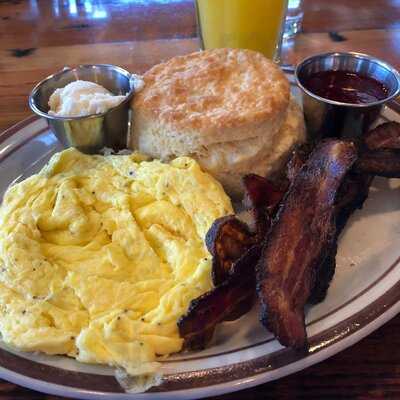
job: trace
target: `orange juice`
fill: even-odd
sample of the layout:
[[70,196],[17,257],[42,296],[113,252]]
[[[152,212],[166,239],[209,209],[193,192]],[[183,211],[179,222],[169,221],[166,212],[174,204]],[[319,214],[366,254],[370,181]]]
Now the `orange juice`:
[[261,52],[266,56],[271,59],[277,56],[276,50],[279,46],[281,38],[281,32],[287,4],[287,0],[196,0],[198,22],[203,48],[206,49],[224,47],[253,49]]

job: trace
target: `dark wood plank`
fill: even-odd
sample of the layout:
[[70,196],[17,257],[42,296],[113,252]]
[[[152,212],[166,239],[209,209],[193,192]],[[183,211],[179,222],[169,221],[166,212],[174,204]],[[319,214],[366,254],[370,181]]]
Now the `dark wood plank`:
[[[55,1],[1,0],[0,5],[0,49],[25,49],[43,47],[81,44],[144,40],[167,38],[187,38],[196,36],[196,24],[194,12],[194,0],[176,0],[172,2],[147,2],[139,1],[119,2],[114,0],[92,1]],[[394,0],[337,0],[333,2],[322,0],[303,0],[304,20],[303,24],[304,32],[309,33],[350,30],[385,29],[395,29],[400,27],[400,7]]]
[[[0,130],[3,130],[31,114],[27,106],[27,98],[35,83],[66,65],[73,66],[82,63],[108,63],[117,64],[132,72],[141,73],[153,65],[176,55],[196,51],[199,47],[198,38],[188,39],[154,40],[76,45],[53,46],[38,48],[22,57],[7,49],[0,49]],[[340,33],[346,40],[337,43],[326,33],[302,34],[298,35],[295,41],[288,42],[283,51],[283,62],[295,64],[303,58],[316,53],[330,51],[345,51],[354,50],[367,53],[386,60],[400,69],[400,29],[391,30],[344,31]]]
[[0,4],[0,48],[19,49],[94,43],[106,43],[120,41],[128,41],[191,37],[195,36],[196,26],[193,0],[176,0],[172,2],[147,2],[139,1],[121,2],[112,0],[94,1],[28,1],[2,0]]
[[328,33],[299,34],[295,40],[284,44],[283,53],[283,61],[295,65],[303,58],[313,54],[332,51],[355,51],[368,54],[382,59],[390,63],[399,70],[400,67],[400,28],[390,30],[382,29],[339,31],[342,41],[337,41]]
[[303,28],[305,33],[314,32],[323,32],[348,30],[387,29],[396,29],[400,28],[400,6],[399,2],[391,0],[337,0],[333,1],[323,0],[304,0],[303,4],[304,14]]
[[142,73],[155,64],[172,57],[172,56],[196,51],[199,47],[197,39],[174,39],[170,40],[156,40],[103,44],[93,44],[40,48],[25,57],[20,58],[13,56],[11,51],[0,49],[0,132],[30,115],[31,113],[28,107],[28,96],[35,84],[47,76],[61,69],[65,66],[74,66],[80,64],[106,63],[117,64],[131,72]]

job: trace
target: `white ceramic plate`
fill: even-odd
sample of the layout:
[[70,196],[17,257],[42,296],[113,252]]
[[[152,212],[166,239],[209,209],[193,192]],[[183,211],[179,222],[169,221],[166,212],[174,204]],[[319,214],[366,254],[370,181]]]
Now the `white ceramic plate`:
[[[146,393],[136,395],[124,393],[115,379],[112,368],[82,364],[65,357],[52,357],[13,351],[0,342],[0,377],[26,387],[53,394],[86,399],[179,399],[198,398],[230,392],[254,386],[287,375],[323,360],[355,343],[383,324],[400,311],[400,180],[378,179],[374,180],[369,197],[362,211],[355,212],[340,239],[336,273],[325,301],[308,309],[306,318],[310,349],[307,354],[283,348],[258,322],[256,309],[236,321],[218,326],[214,344],[204,351],[179,354],[163,362],[164,381],[162,385]],[[32,117],[0,134],[0,194],[2,195],[9,185],[35,173],[44,165],[53,153],[61,149],[61,145],[48,129],[44,120]],[[397,108],[386,107],[381,119],[400,120]]]

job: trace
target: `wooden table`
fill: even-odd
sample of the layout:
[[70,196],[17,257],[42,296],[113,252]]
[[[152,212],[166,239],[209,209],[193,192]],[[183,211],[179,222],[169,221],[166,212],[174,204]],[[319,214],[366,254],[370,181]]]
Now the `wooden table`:
[[[118,64],[133,72],[143,72],[151,66],[174,55],[187,53],[198,49],[194,12],[192,0],[169,1],[116,1],[108,0],[90,1],[0,0],[0,132],[31,114],[27,106],[27,97],[34,83],[67,65],[71,66],[81,63],[107,63]],[[341,399],[363,399],[400,398],[400,315],[364,340],[330,359],[291,376],[248,390],[219,397],[219,399]],[[353,50],[367,53],[384,59],[400,69],[400,2],[393,0],[304,0],[305,15],[302,34],[285,45],[283,60],[288,63],[295,63],[303,57],[318,52],[336,50]],[[43,395],[4,381],[0,381],[0,399],[55,399],[59,397]]]

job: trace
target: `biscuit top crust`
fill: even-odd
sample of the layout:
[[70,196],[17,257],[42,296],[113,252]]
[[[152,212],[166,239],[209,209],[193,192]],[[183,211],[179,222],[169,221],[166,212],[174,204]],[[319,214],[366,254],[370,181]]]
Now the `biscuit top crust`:
[[144,74],[145,87],[134,97],[133,108],[144,117],[154,119],[161,124],[187,131],[197,131],[200,135],[217,134],[219,129],[236,128],[248,125],[258,125],[283,114],[288,107],[290,88],[289,82],[279,67],[261,54],[251,50],[222,48],[203,51],[173,58],[166,62],[156,65]]

